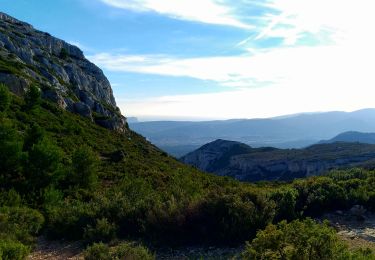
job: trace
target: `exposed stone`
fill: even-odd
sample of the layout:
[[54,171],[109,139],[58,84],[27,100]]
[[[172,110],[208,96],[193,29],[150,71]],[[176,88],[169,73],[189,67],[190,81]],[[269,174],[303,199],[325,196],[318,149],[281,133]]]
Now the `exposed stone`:
[[44,90],[42,96],[45,99],[47,99],[57,104],[60,108],[65,109],[66,109],[67,105],[64,99],[57,91],[53,90]]
[[92,115],[90,107],[86,104],[82,102],[76,102],[78,103],[74,103],[74,112],[75,112],[80,115],[84,117],[90,118],[92,121]]
[[[31,82],[36,82],[42,87],[46,87],[52,90],[43,92],[43,97],[55,102],[61,107],[69,111],[77,113],[90,119],[93,111],[100,115],[110,119],[97,121],[101,125],[110,129],[122,131],[127,128],[125,118],[119,114],[109,81],[98,67],[85,58],[82,51],[77,47],[69,44],[46,33],[36,30],[30,25],[5,14],[0,12],[0,57],[2,61],[9,62],[11,68],[18,70],[16,72],[11,69],[0,70],[0,82],[7,84],[14,93],[18,95],[23,95]],[[81,102],[75,103],[71,100],[80,100]]]
[[28,83],[25,79],[22,78],[15,75],[4,73],[0,72],[0,82],[6,84],[8,87],[9,85],[10,90],[17,95],[23,95],[27,89],[29,84]]
[[100,119],[96,120],[96,123],[101,126],[106,128],[120,132],[124,132],[126,129],[126,118],[124,117],[119,118],[117,117],[113,117],[115,118],[104,119]]
[[[290,180],[297,178],[319,175],[334,169],[338,169],[346,167],[359,167],[371,161],[375,158],[375,145],[354,143],[326,144],[322,144],[316,145],[302,149],[296,149],[254,148],[238,142],[222,140],[218,140],[209,143],[194,151],[184,156],[180,160],[185,163],[196,167],[203,171],[214,173],[221,176],[229,176],[241,181],[278,180]],[[337,147],[340,147],[340,152],[337,152]]]

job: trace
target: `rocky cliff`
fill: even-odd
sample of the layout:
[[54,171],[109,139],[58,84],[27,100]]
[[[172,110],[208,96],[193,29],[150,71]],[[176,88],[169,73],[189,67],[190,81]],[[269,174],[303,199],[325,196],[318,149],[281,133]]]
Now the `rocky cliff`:
[[99,68],[85,58],[81,50],[74,46],[52,36],[47,33],[36,30],[30,25],[0,12],[0,82],[5,83],[16,95],[23,95],[32,84],[38,86],[42,92],[42,97],[57,103],[62,108],[86,117],[107,128],[119,131],[126,131],[126,119],[121,114],[116,104],[109,81],[107,79]]
[[375,159],[375,145],[355,143],[344,143],[322,144],[316,145],[303,149],[252,148],[244,144],[238,142],[218,140],[205,145],[193,152],[181,158],[182,162],[192,165],[202,170],[224,176],[230,176],[242,181],[279,180],[290,180],[295,178],[319,175],[330,170],[340,168],[362,166],[373,167]]

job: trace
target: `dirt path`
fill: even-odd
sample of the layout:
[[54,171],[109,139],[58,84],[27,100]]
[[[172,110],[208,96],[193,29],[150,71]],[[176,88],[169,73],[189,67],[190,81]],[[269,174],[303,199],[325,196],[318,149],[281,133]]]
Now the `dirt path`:
[[367,247],[375,250],[375,214],[368,213],[363,215],[363,219],[359,221],[356,216],[351,215],[349,212],[342,212],[338,211],[338,212],[324,215],[322,219],[328,219],[331,223],[337,230],[339,235],[342,239],[348,243],[351,248],[365,248]]
[[42,237],[39,237],[37,243],[37,245],[33,252],[29,255],[27,259],[32,260],[72,260],[82,260],[83,258],[82,252],[83,248],[81,242],[69,242],[53,241],[49,241]]

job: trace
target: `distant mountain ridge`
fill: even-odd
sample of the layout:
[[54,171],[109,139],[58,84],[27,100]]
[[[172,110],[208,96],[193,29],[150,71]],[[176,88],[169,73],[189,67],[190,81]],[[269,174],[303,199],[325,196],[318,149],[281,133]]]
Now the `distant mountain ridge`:
[[375,145],[370,144],[350,143],[341,143],[319,144],[302,149],[279,149],[270,147],[258,148],[253,148],[242,143],[232,141],[220,140],[209,143],[190,153],[180,159],[184,163],[194,166],[201,170],[223,176],[229,176],[242,181],[283,180],[290,180],[297,178],[319,175],[333,169],[362,166],[372,166],[375,162]]
[[324,140],[318,143],[324,144],[323,143],[345,142],[354,142],[370,144],[375,144],[375,133],[365,133],[353,131],[349,131],[340,134],[331,139],[327,140]]
[[180,157],[207,143],[211,142],[217,139],[231,140],[241,142],[254,147],[270,146],[280,148],[302,148],[317,143],[322,140],[326,140],[346,131],[371,132],[375,132],[375,109],[364,109],[352,112],[333,112],[300,114],[264,119],[240,119],[217,121],[191,122],[187,121],[161,121],[149,122],[129,123],[130,128],[148,138],[149,140],[160,148],[177,157]]

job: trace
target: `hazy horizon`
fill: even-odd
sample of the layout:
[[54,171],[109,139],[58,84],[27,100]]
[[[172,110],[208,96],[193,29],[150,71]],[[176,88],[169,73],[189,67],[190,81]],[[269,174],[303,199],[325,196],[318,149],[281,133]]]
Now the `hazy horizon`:
[[265,119],[272,119],[290,117],[302,115],[317,114],[335,112],[339,112],[348,113],[360,111],[364,110],[375,109],[375,107],[373,108],[366,108],[355,110],[345,111],[341,110],[341,111],[337,110],[327,111],[308,111],[290,114],[281,114],[273,116],[268,117],[264,117],[242,118],[218,118],[190,117],[162,117],[154,116],[156,117],[140,116],[136,116],[128,115],[125,117],[130,118],[134,118],[140,122],[166,121],[182,121],[180,122],[187,121],[195,122],[214,121],[239,120]]
[[47,32],[81,48],[89,59],[100,67],[109,79],[118,105],[125,116],[134,116],[144,120],[172,119],[177,120],[203,120],[245,118],[265,118],[298,113],[320,111],[352,111],[375,106],[375,99],[370,95],[375,84],[372,67],[375,56],[374,44],[375,38],[371,32],[375,18],[372,14],[373,4],[370,0],[326,1],[320,0],[312,1],[268,0],[252,1],[204,0],[196,1],[176,0],[172,1],[156,0],[42,0],[38,1],[15,0],[2,2],[1,11],[34,25],[38,29]]

